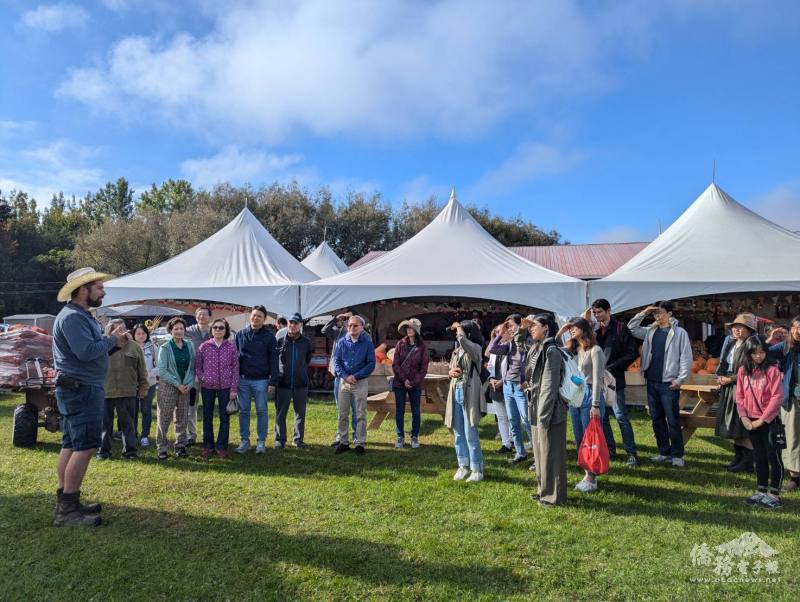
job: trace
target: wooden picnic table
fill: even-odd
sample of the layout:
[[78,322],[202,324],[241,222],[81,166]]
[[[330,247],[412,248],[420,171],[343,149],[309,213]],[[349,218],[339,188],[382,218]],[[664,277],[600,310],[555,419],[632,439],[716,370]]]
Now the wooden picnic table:
[[716,412],[719,400],[719,384],[681,384],[679,397],[680,417],[684,444],[690,439],[698,428],[716,428]]
[[[427,374],[423,382],[420,404],[420,414],[439,414],[444,420],[450,378],[446,375],[436,374]],[[384,420],[390,416],[394,417],[396,412],[394,392],[391,390],[369,396],[367,400],[367,410],[376,412],[368,426],[369,430],[378,429]]]

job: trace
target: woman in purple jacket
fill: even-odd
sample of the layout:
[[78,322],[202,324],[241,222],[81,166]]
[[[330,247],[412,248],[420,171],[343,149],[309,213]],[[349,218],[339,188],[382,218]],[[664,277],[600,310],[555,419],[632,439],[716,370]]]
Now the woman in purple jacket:
[[404,422],[406,398],[407,394],[411,404],[412,419],[411,448],[419,448],[420,410],[421,386],[427,372],[429,357],[425,342],[421,336],[421,322],[417,319],[413,319],[402,321],[398,327],[398,333],[405,336],[398,343],[395,349],[392,365],[394,374],[393,387],[396,403],[396,429],[397,437],[396,448],[402,448],[405,442],[404,433]]
[[203,403],[203,457],[207,458],[214,453],[213,417],[215,402],[219,400],[219,409],[220,425],[216,443],[217,456],[227,457],[229,437],[229,416],[227,412],[227,406],[231,397],[236,398],[239,378],[239,355],[234,343],[229,340],[230,328],[226,320],[220,318],[213,321],[211,327],[212,338],[201,344],[196,355],[195,373],[200,384]]

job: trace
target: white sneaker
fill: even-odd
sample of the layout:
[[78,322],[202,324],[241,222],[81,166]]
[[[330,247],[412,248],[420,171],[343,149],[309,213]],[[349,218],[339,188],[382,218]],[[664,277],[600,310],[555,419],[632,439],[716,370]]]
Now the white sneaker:
[[459,468],[456,472],[453,478],[453,480],[457,481],[464,480],[469,475],[469,471],[467,468],[463,467],[459,467]]
[[663,462],[669,462],[672,460],[671,456],[667,456],[659,454],[658,455],[652,456],[651,459],[654,462],[660,463]]
[[148,437],[142,437],[140,441],[140,445],[142,448],[146,448],[150,446],[150,441]]
[[420,447],[420,445],[417,437],[412,437],[411,440],[411,448],[416,449]]
[[285,444],[279,441],[275,441],[274,444],[274,448],[277,449],[283,449],[285,448]]
[[683,458],[679,458],[675,457],[676,458],[672,458],[671,462],[673,467],[677,467],[681,468],[685,466],[685,462]]
[[466,479],[466,482],[478,482],[483,480],[484,476],[482,472],[474,471],[473,471],[471,475]]
[[257,442],[255,454],[264,454],[266,450],[264,441],[259,441],[260,442]]
[[590,481],[586,479],[584,479],[575,486],[575,490],[582,491],[580,492],[586,493],[593,492],[597,490],[597,485],[596,481],[594,482]]
[[398,437],[396,441],[395,448],[399,449],[403,448],[404,444],[404,437]]
[[235,450],[235,452],[239,454],[243,454],[249,451],[251,447],[249,440],[242,440],[240,444]]

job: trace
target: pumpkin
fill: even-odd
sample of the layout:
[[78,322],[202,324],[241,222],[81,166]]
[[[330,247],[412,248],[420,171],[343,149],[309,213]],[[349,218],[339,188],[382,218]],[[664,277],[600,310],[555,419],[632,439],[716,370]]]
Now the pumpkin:
[[699,375],[710,375],[713,373],[705,369],[701,369],[696,372]]

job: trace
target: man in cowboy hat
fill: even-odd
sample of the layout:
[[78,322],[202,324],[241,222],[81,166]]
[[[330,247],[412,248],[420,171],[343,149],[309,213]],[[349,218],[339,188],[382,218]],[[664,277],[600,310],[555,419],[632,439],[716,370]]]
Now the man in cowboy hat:
[[110,336],[103,336],[99,325],[89,312],[89,308],[99,307],[105,294],[103,283],[113,277],[90,268],[82,268],[68,275],[66,283],[57,294],[58,302],[67,302],[57,316],[53,329],[53,350],[54,366],[57,372],[55,392],[59,410],[63,417],[63,440],[58,462],[58,489],[54,526],[77,525],[95,526],[100,524],[100,504],[80,504],[80,488],[90,460],[100,445],[104,410],[104,385],[109,362],[108,355],[128,342],[128,334],[124,324],[111,331]]

